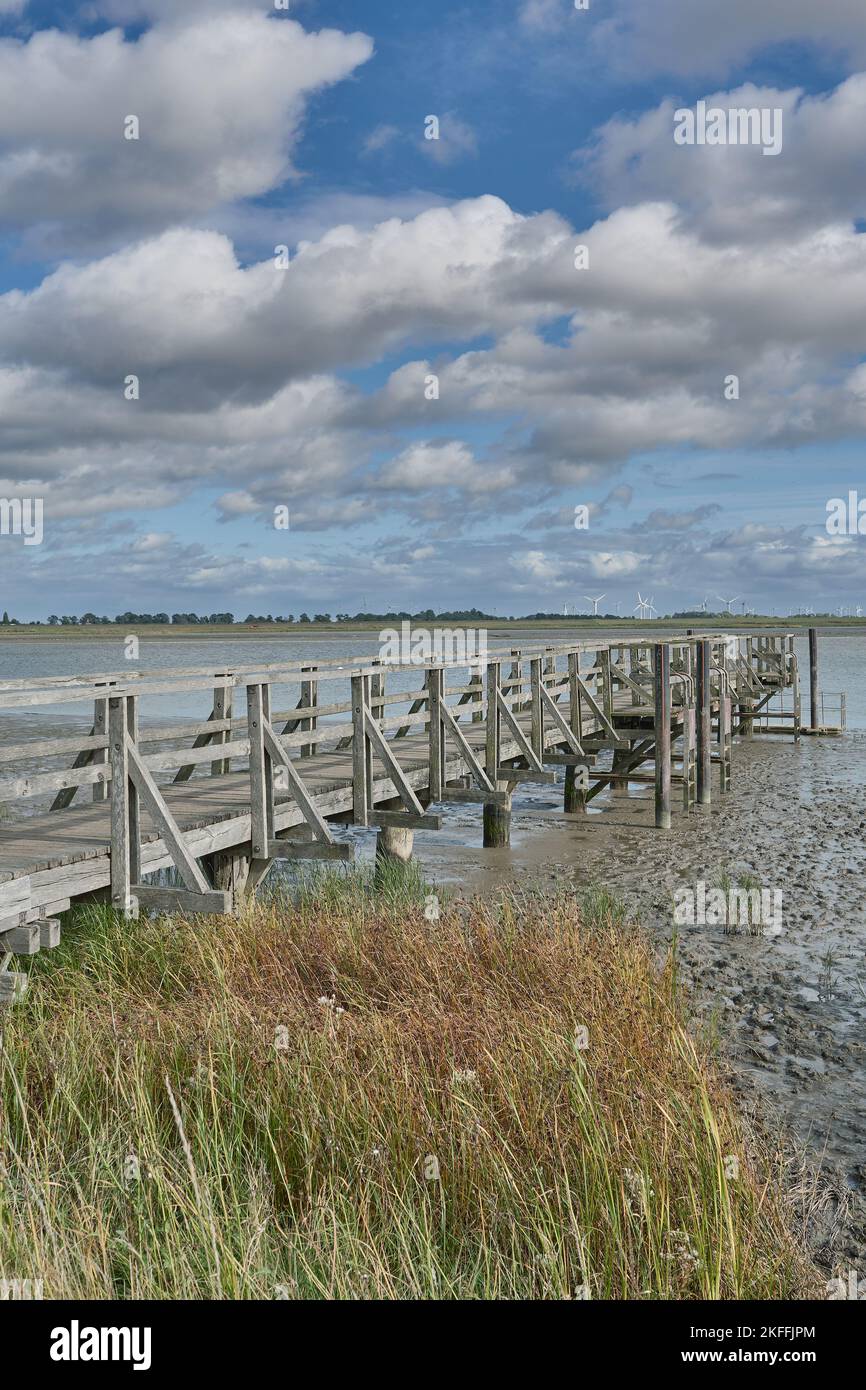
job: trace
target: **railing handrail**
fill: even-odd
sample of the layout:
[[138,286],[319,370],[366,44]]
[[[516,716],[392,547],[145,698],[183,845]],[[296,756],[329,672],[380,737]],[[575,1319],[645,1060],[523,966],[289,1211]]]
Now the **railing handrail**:
[[72,703],[91,698],[103,698],[108,694],[171,694],[223,685],[239,688],[260,683],[264,676],[273,684],[292,684],[314,672],[320,682],[380,674],[390,671],[462,670],[483,665],[488,661],[524,660],[539,654],[558,656],[623,649],[648,648],[661,641],[674,647],[690,646],[701,640],[723,643],[731,636],[791,636],[781,632],[769,634],[765,632],[730,634],[724,632],[680,634],[653,634],[644,638],[583,639],[566,643],[531,643],[518,649],[507,647],[487,648],[482,654],[445,660],[431,658],[422,662],[391,661],[362,657],[311,659],[246,666],[219,666],[146,671],[122,671],[89,675],[53,676],[0,680],[0,709],[24,708],[30,705]]

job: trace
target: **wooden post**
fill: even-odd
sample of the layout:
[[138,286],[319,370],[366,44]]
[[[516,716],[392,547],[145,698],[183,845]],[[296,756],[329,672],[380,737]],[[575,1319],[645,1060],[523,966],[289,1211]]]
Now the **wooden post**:
[[[501,741],[501,719],[498,700],[501,677],[501,668],[499,662],[489,662],[487,667],[486,752],[486,771],[497,790],[503,789],[503,783],[497,780],[497,770],[499,766]],[[488,848],[502,847],[510,844],[511,813],[511,796],[505,804],[491,802],[483,804],[483,847]]]
[[[318,681],[311,675],[306,679],[302,680],[300,688],[300,706],[314,708],[318,702]],[[308,730],[312,733],[317,727],[317,718],[312,714],[309,718],[299,721],[299,727],[304,731]],[[314,756],[317,752],[317,744],[301,745],[300,756],[304,758]],[[303,669],[312,673],[317,672],[318,667],[313,666]]]
[[[750,740],[754,737],[756,720],[752,716],[755,706],[755,702],[751,697],[741,702],[740,708],[748,717],[740,722],[740,733],[743,738]],[[746,636],[745,641],[745,660],[750,673],[753,669],[754,641],[752,636]]]
[[[129,822],[129,861],[131,884],[141,883],[141,833],[139,792],[132,778],[130,778],[128,788]],[[137,746],[139,741],[138,701],[136,696],[126,696],[126,714],[127,734],[130,741]]]
[[[731,785],[732,751],[732,702],[730,694],[730,687],[726,684],[723,672],[719,677],[718,753],[719,761],[719,789],[721,793],[729,792]],[[726,669],[726,662],[723,656],[721,665],[724,673]]]
[[366,734],[364,713],[366,694],[366,676],[351,676],[353,729],[352,742],[353,787],[353,820],[355,824],[366,826],[369,822],[369,752]]
[[[483,803],[483,848],[509,847],[510,843],[511,817],[511,795],[508,794],[507,803]],[[508,783],[498,782],[497,789],[502,790],[508,787]]]
[[444,788],[444,743],[441,711],[443,699],[444,674],[441,667],[428,669],[427,676],[428,702],[429,719],[428,724],[429,756],[429,795],[431,802],[437,802],[442,799]]
[[266,761],[263,720],[263,688],[259,683],[247,686],[247,708],[250,749],[249,759],[251,815],[251,850],[253,859],[267,859],[269,835],[267,786],[266,781]]
[[245,893],[250,873],[251,865],[250,857],[240,846],[230,850],[217,852],[210,856],[211,873],[214,889],[232,893],[233,905],[237,908]]
[[495,781],[499,764],[500,742],[500,714],[498,700],[498,695],[500,684],[500,662],[489,662],[487,666],[486,748],[486,771],[491,780]]
[[406,864],[410,862],[413,851],[414,831],[403,827],[383,826],[378,830],[375,854],[377,860],[391,861],[393,863]]
[[818,633],[816,628],[809,628],[809,635],[810,697],[810,717],[812,731],[817,730],[821,726],[819,714],[818,658]]
[[110,893],[113,907],[129,917],[133,912],[131,897],[129,764],[127,746],[127,696],[117,696],[109,699],[108,719],[109,757],[111,773],[110,824]]
[[[233,696],[233,687],[229,685],[221,685],[214,688],[213,699],[213,718],[217,720],[231,720],[232,716]],[[226,774],[230,771],[230,759],[218,759],[211,763],[211,777]],[[231,729],[215,733],[212,741],[217,744],[231,742]]]
[[[93,729],[94,735],[106,736],[108,732],[108,703],[107,698],[97,698],[94,702],[94,718]],[[106,799],[109,791],[105,782],[94,784],[92,790],[92,798],[94,802],[100,802]],[[108,759],[108,750],[99,749],[93,751],[93,763],[98,764],[105,764]]]
[[700,640],[697,645],[697,675],[696,692],[697,714],[697,800],[699,805],[709,805],[711,801],[711,686],[710,673],[711,645],[709,640]]
[[666,644],[656,643],[653,651],[654,707],[655,769],[655,823],[657,828],[670,829],[671,825],[671,713],[670,648]]
[[565,774],[563,810],[567,813],[577,813],[586,811],[586,788],[579,784],[576,767],[566,765]]
[[[582,717],[579,678],[579,652],[568,653],[569,699],[569,726],[580,743],[582,737]],[[566,766],[565,774],[563,810],[567,813],[586,812],[586,786],[579,784],[576,768]]]
[[541,658],[534,658],[530,661],[531,683],[531,745],[537,757],[543,758],[544,749],[543,744],[543,716],[541,691],[542,677]]

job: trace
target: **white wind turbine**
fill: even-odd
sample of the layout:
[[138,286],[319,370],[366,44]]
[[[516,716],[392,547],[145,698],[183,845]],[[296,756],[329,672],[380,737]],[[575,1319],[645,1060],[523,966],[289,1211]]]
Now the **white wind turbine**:
[[644,619],[648,617],[652,611],[656,611],[653,608],[653,595],[649,599],[645,599],[641,596],[640,591],[637,591],[638,597],[638,602],[633,611],[638,613],[639,618]]
[[606,593],[596,598],[589,596],[583,596],[587,601],[593,604],[593,616],[598,616],[598,605],[603,598],[606,597]]
[[734,596],[727,600],[722,596],[718,595],[716,596],[725,606],[724,611],[733,616],[732,605],[740,596]]

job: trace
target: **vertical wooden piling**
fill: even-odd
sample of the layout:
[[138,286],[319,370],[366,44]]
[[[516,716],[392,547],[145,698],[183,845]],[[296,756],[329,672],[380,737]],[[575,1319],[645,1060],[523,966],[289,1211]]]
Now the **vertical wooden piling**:
[[818,661],[818,633],[816,628],[809,628],[809,635],[810,697],[810,718],[812,731],[820,728],[821,724],[819,712]]
[[697,673],[696,692],[697,714],[697,800],[699,805],[709,805],[711,801],[711,683],[710,675],[711,645],[709,640],[700,640],[697,644]]
[[655,823],[657,828],[669,829],[671,825],[671,712],[670,649],[666,643],[656,643],[653,649],[655,767]]
[[[509,847],[510,843],[511,817],[511,795],[507,794],[507,802],[483,803],[483,848]],[[502,791],[508,785],[499,781],[497,788]]]

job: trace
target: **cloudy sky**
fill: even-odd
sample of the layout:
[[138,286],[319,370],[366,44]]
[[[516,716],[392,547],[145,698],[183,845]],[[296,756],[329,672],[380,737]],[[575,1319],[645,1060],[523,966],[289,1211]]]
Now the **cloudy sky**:
[[[594,0],[582,11],[570,0],[291,0],[287,10],[252,0],[0,0],[0,499],[44,499],[43,544],[0,534],[0,605],[22,619],[92,610],[282,612],[474,606],[515,613],[586,606],[583,594],[606,594],[603,609],[631,611],[640,587],[664,612],[735,594],[760,611],[866,604],[866,537],[827,535],[827,500],[866,488],[866,4],[852,0]],[[772,158],[758,145],[677,145],[674,111],[699,103],[782,111],[783,149]],[[577,506],[589,508],[589,527],[575,529]]]

